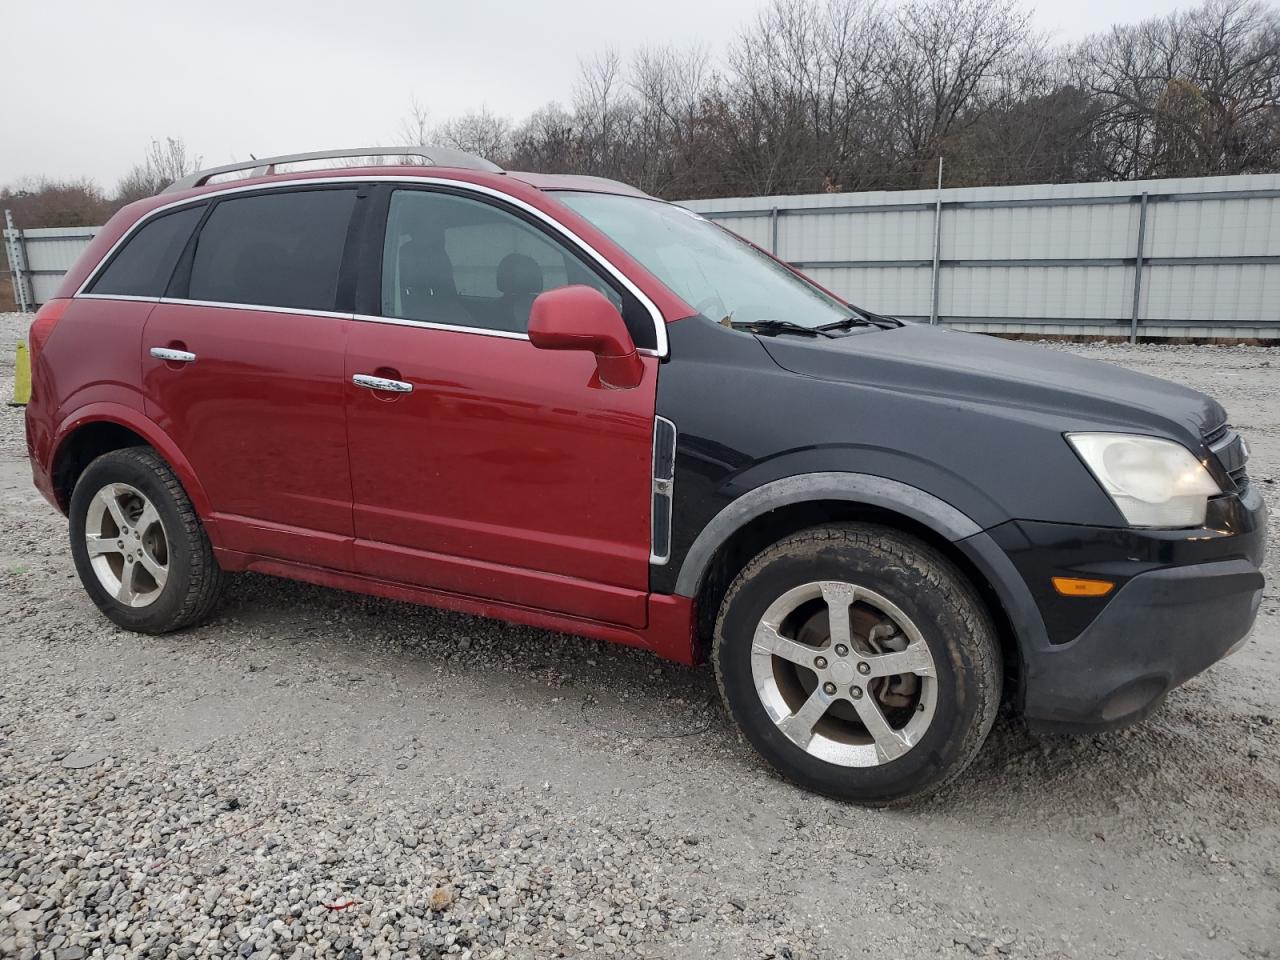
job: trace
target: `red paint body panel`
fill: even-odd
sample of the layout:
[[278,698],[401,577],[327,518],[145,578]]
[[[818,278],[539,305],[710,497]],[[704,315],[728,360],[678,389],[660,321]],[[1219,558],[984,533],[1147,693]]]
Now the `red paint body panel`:
[[[342,389],[346,320],[338,317],[160,302],[149,315],[139,353],[148,415],[182,449],[204,486],[227,547],[339,568],[350,565],[351,495]],[[149,357],[150,347],[169,347],[197,354],[193,363],[172,363]]]
[[110,402],[142,410],[140,349],[144,323],[153,306],[151,302],[78,300],[71,301],[44,343],[39,360],[40,382],[32,385],[39,405],[52,404],[48,411],[57,420],[68,411],[97,402]]
[[[541,351],[525,340],[390,324],[353,322],[347,353],[347,405],[355,511],[357,572],[634,626],[643,626],[647,591],[653,414],[656,400],[657,359],[644,357],[644,379],[636,389],[612,390],[599,387],[594,356],[584,351]],[[411,394],[388,395],[350,385],[350,376],[363,373],[407,381],[415,387]]]
[[649,602],[649,627],[631,628],[559,614],[546,610],[466,596],[290,562],[218,550],[218,559],[225,569],[250,571],[406,602],[423,604],[444,609],[643,648],[667,659],[689,665],[701,662],[694,641],[694,608],[691,599],[672,595],[654,595]]
[[[198,514],[204,521],[215,546],[219,545],[209,501],[202,484],[185,456],[168,435],[139,409],[110,402],[96,402],[76,409],[70,413],[49,433],[42,424],[36,431],[28,429],[29,447],[35,485],[58,509],[65,513],[68,503],[54,495],[52,472],[59,455],[68,443],[73,443],[76,431],[96,423],[111,423],[125,427],[137,434],[160,454],[177,474]],[[34,419],[28,406],[28,424]]]

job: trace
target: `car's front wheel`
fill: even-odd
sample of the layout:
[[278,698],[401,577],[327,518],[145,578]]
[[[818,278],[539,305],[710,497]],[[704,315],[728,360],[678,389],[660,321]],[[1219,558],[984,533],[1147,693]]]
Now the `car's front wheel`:
[[992,726],[1000,700],[1002,674],[998,644],[989,615],[967,579],[933,547],[899,531],[875,525],[844,523],[812,528],[789,537],[761,552],[733,581],[720,610],[712,655],[725,704],[749,741],[778,771],[801,786],[844,799],[876,805],[924,796],[960,772],[976,754]]
[[102,612],[121,627],[145,633],[163,633],[189,626],[205,618],[217,603],[223,574],[213,555],[212,547],[179,480],[168,465],[149,447],[134,447],[109,452],[92,461],[78,479],[71,498],[69,516],[71,549],[77,572],[89,596]]

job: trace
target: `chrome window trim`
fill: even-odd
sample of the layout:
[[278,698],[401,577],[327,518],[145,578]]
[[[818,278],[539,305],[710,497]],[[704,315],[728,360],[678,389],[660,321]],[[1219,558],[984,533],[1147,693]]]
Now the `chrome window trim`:
[[161,299],[161,297],[115,294],[78,293],[73,296],[80,299],[111,300],[131,302],[143,302],[158,303]]
[[184,305],[228,309],[287,314],[296,314],[341,319],[352,319],[352,313],[328,311],[303,307],[286,307],[271,305],[249,304],[234,302],[211,301],[180,298],[161,297],[158,302],[166,304]]
[[450,332],[474,334],[493,337],[529,341],[529,335],[512,331],[503,331],[480,327],[449,324],[392,317],[383,317],[361,314],[352,314],[349,319],[361,322],[379,323],[400,326],[413,327]]
[[[114,253],[151,219],[165,212],[184,206],[242,193],[260,193],[302,186],[349,185],[353,190],[363,183],[402,183],[410,186],[423,185],[446,186],[464,192],[499,200],[522,210],[550,228],[554,234],[579,248],[636,297],[649,313],[655,329],[656,349],[640,348],[641,353],[665,358],[669,349],[666,325],[658,308],[631,280],[610,261],[574,232],[541,210],[503,191],[466,181],[434,176],[401,174],[383,175],[283,179],[267,183],[230,186],[173,201],[150,210],[136,221],[103,255],[74,294],[76,298],[90,296],[85,290],[94,282]],[[213,306],[249,306],[193,301],[159,299],[163,302],[197,302]],[[318,311],[285,310],[333,316],[352,316]],[[457,328],[473,333],[473,328]]]
[[[359,322],[377,323],[455,333],[478,335],[506,339],[529,341],[529,336],[525,333],[498,330],[484,327],[478,327],[414,320],[405,318],[385,317],[357,313],[349,315],[349,319]],[[657,352],[650,348],[637,348],[637,352],[642,355],[658,357]]]

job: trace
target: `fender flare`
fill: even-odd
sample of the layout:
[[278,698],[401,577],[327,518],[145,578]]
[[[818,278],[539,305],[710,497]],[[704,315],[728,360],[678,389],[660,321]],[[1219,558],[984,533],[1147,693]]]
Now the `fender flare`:
[[90,403],[77,409],[62,420],[55,432],[51,446],[50,469],[56,464],[65,442],[75,431],[91,423],[100,422],[112,423],[127,428],[142,437],[167,462],[177,475],[200,518],[207,523],[210,510],[209,500],[191,465],[168,434],[157,424],[135,408],[108,401]]
[[685,597],[695,597],[715,553],[734,533],[753,520],[779,507],[818,500],[842,500],[888,509],[917,521],[952,541],[960,541],[981,532],[981,527],[960,510],[931,494],[896,480],[865,474],[842,472],[822,472],[786,477],[755,488],[725,506],[698,534],[682,562],[674,592]]
[[1019,645],[1043,649],[1049,645],[1040,610],[1021,575],[1003,550],[973,519],[952,505],[919,488],[887,478],[858,473],[832,472],[805,474],[776,480],[751,490],[723,508],[700,532],[682,562],[674,593],[689,598],[696,598],[715,552],[739,529],[758,517],[783,506],[817,500],[839,500],[880,507],[913,519],[953,542],[993,589]]

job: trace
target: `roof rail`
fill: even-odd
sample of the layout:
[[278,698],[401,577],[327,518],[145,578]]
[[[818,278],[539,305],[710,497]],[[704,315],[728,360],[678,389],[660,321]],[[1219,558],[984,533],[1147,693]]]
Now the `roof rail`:
[[424,159],[429,165],[495,172],[502,172],[502,168],[480,157],[450,148],[423,146],[397,146],[393,147],[373,147],[309,152],[258,159],[200,170],[174,182],[162,192],[174,192],[202,186],[215,176],[249,170],[251,177],[274,175],[276,165],[317,160],[369,157],[414,157]]

